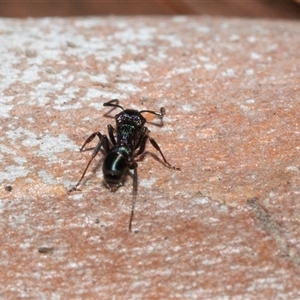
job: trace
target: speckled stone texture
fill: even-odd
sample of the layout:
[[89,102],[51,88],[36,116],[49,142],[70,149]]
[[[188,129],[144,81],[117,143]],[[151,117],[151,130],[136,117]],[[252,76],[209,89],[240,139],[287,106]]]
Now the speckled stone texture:
[[[0,167],[0,244],[0,297],[4,299],[267,299],[295,299],[300,297],[300,225],[300,163],[299,124],[300,22],[210,18],[206,17],[108,17],[103,18],[47,19],[0,19]],[[114,115],[121,110],[110,111],[101,104],[116,97],[125,108],[160,110],[161,105],[167,108],[163,126],[147,125],[169,162],[182,170],[176,171],[166,168],[155,149],[148,143],[146,153],[138,161],[139,185],[132,233],[127,231],[132,199],[132,179],[129,175],[124,186],[112,193],[103,186],[101,167],[103,155],[99,154],[89,170],[80,191],[66,193],[80,178],[92,151],[79,152],[79,148],[93,131],[107,132],[107,124],[114,124]]]

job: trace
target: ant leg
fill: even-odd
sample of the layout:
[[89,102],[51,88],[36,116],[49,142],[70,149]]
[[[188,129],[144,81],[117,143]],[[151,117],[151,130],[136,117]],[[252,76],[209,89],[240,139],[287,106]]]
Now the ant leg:
[[[103,135],[99,132],[94,132],[94,133],[90,135],[84,143],[82,147],[81,146],[80,151],[84,151],[83,150],[86,145],[87,144],[91,142],[95,137],[96,136],[98,136],[99,140],[102,141],[104,137],[107,139],[105,135]],[[109,150],[109,145],[108,141],[106,144],[104,141],[103,145],[106,152]]]
[[134,154],[134,157],[136,157],[140,155],[145,151],[147,138],[149,136],[145,135],[140,139],[140,141],[138,143],[139,150]]
[[109,136],[111,141],[114,146],[116,145],[116,141],[115,139],[114,132],[116,131],[114,127],[113,126],[109,124],[110,125],[107,125]]
[[161,155],[163,159],[165,164],[170,168],[176,170],[180,170],[180,168],[175,167],[170,164],[166,159],[159,146],[154,139],[149,136],[150,131],[146,128],[148,127],[144,127],[143,130],[141,137],[138,143],[137,144],[136,149],[139,148],[137,152],[134,155],[134,157],[136,157],[140,155],[145,151],[147,138],[148,138],[153,146]]
[[97,134],[97,132],[95,132],[89,136],[84,143],[80,149],[80,152],[83,151],[83,150],[86,145],[87,144],[91,142],[95,137]]
[[180,168],[175,167],[170,164],[166,159],[158,144],[157,144],[155,140],[148,135],[147,136],[151,143],[154,148],[158,151],[159,151],[159,152],[163,159],[166,165],[170,168],[176,170],[180,170]]
[[113,99],[103,104],[103,106],[108,106],[117,108],[116,107],[123,109],[121,110],[125,110],[124,109],[123,107],[119,105],[119,100],[117,99]]
[[131,211],[129,222],[129,232],[133,231],[132,230],[132,223],[134,215],[135,206],[137,197],[138,180],[137,165],[135,162],[130,166],[130,169],[133,169],[134,172],[133,177],[133,195]]
[[150,132],[147,127],[143,127],[142,130],[140,137],[134,149],[135,150],[139,148],[139,149],[135,154],[134,152],[134,157],[136,157],[142,154],[145,150],[147,137]]
[[100,150],[102,146],[107,153],[109,150],[109,143],[108,139],[106,135],[103,135],[99,132],[95,132],[97,133],[94,133],[89,137],[80,150],[82,150],[85,145],[89,142],[93,140],[93,139],[96,135],[98,136],[100,140],[94,149],[93,153],[83,173],[81,177],[75,186],[68,191],[68,193],[70,193],[75,190],[78,190],[78,187],[82,181],[91,163]]

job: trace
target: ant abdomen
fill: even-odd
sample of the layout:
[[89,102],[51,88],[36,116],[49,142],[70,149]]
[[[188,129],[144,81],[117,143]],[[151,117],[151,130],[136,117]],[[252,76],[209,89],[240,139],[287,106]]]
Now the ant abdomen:
[[103,171],[104,180],[107,186],[110,190],[116,190],[122,183],[126,174],[128,171],[128,158],[129,158],[127,154],[123,152],[123,153],[116,148],[112,151],[107,154],[104,160],[102,169]]

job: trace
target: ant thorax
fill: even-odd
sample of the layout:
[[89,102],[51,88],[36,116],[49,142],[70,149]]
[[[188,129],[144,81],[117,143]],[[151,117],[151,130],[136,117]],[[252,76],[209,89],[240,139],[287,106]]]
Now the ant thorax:
[[117,132],[117,140],[120,145],[125,145],[129,147],[133,147],[139,142],[139,138],[141,134],[141,130],[146,122],[146,120],[138,111],[134,110],[127,109],[117,115],[116,114]]

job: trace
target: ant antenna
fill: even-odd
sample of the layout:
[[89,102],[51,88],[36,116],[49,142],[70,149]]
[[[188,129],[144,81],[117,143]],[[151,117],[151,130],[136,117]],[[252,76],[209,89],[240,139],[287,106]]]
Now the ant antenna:
[[123,110],[125,109],[123,107],[119,105],[119,100],[117,99],[113,99],[103,104],[103,106],[108,106],[117,108],[115,107],[117,107]]

